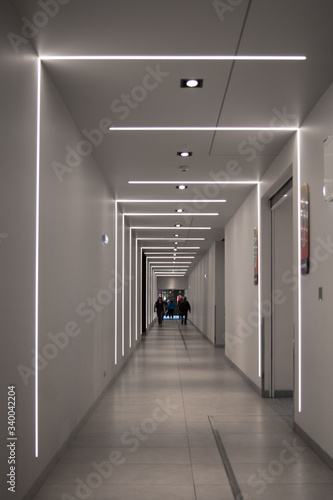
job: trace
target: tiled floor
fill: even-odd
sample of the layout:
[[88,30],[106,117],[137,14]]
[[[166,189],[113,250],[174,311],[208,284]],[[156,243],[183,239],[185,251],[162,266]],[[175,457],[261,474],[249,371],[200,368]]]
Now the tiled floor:
[[333,474],[293,432],[285,419],[291,410],[286,401],[280,416],[272,405],[259,397],[227,362],[221,349],[216,349],[190,324],[184,326],[177,320],[164,321],[162,329],[154,326],[66,453],[51,473],[35,500],[66,500],[81,499],[104,500],[233,500],[234,496],[213,433],[213,428],[218,433],[242,495],[236,500],[333,500]]

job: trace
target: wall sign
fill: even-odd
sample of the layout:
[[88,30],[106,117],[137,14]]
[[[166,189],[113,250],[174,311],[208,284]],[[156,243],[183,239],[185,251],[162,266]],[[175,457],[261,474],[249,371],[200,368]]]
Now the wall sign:
[[254,228],[254,285],[258,285],[258,228]]
[[305,183],[301,186],[300,217],[300,226],[301,232],[300,236],[301,240],[301,260],[300,264],[301,268],[301,274],[303,275],[309,273],[309,188],[307,183]]

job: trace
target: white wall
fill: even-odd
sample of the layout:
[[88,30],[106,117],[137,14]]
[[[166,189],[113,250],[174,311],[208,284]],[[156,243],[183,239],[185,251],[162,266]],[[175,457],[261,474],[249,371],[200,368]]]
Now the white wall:
[[258,318],[257,314],[258,286],[254,284],[254,228],[258,226],[258,212],[257,187],[255,187],[237,212],[227,225],[225,231],[225,258],[226,262],[225,273],[225,291],[226,339],[225,350],[226,356],[246,374],[258,387],[260,383],[258,372]]
[[[301,183],[308,182],[310,192],[310,275],[302,277],[301,293],[302,297],[301,321],[302,341],[300,346],[296,337],[295,368],[295,423],[328,454],[333,457],[333,436],[331,430],[331,425],[333,410],[333,395],[331,389],[333,374],[332,304],[333,290],[333,203],[325,203],[323,197],[323,140],[333,133],[333,85],[327,91],[301,126],[300,133],[300,153]],[[253,264],[252,259],[252,227],[257,223],[254,191],[226,227],[226,353],[239,368],[260,388],[261,382],[256,373],[258,359],[257,352],[258,347],[256,327],[249,328],[249,316],[254,309],[253,304],[256,297],[252,283]],[[285,182],[292,175],[294,179],[293,196],[293,265],[291,269],[286,270],[284,279],[293,292],[295,333],[298,330],[297,283],[298,264],[297,249],[298,234],[297,203],[297,138],[295,134],[274,162],[261,181],[262,237],[262,304],[266,307],[263,313],[266,349],[269,343],[271,315],[267,306],[270,301],[270,237],[268,200]],[[301,372],[302,386],[301,394],[302,408],[298,411],[299,364],[298,366],[299,346],[301,350],[302,368]],[[318,287],[323,287],[324,301],[318,301]],[[239,326],[241,321],[245,320],[243,333]]]
[[221,242],[215,242],[201,260],[189,276],[188,299],[191,305],[191,311],[189,318],[202,333],[213,343],[221,344],[224,330],[221,324],[221,318],[220,313],[218,316],[219,336],[217,336],[215,319],[216,315],[215,311],[220,307],[220,303],[224,298],[217,294],[223,287],[216,286],[218,280],[223,281],[223,268],[223,252],[220,246]]
[[[71,167],[66,161],[67,147],[77,149],[82,138],[66,108],[44,69],[42,71],[41,116],[40,209],[39,281],[39,455],[35,459],[35,436],[34,345],[36,158],[37,76],[37,58],[28,44],[22,45],[18,55],[5,42],[8,31],[19,33],[21,28],[6,2],[1,2],[0,27],[3,40],[1,51],[2,82],[1,103],[3,128],[1,132],[2,175],[1,188],[1,293],[1,403],[0,414],[2,430],[6,428],[6,386],[15,383],[19,404],[17,410],[19,441],[17,452],[18,467],[20,472],[15,497],[20,500],[24,497],[127,359],[130,353],[128,334],[124,339],[124,357],[122,353],[122,287],[124,286],[124,300],[128,304],[129,241],[128,228],[125,233],[125,282],[122,284],[122,216],[118,215],[118,249],[117,274],[115,270],[115,203],[109,188],[95,163],[92,155],[87,155],[81,160],[74,154]],[[118,364],[115,366],[115,287],[117,291],[118,306],[117,349]],[[7,498],[4,473],[1,477],[1,498]],[[52,166],[56,160],[64,170],[57,176]],[[1,471],[7,470],[6,455],[1,453]],[[102,244],[102,234],[109,234],[109,245]],[[129,330],[126,308],[124,330]],[[1,450],[7,449],[2,440]]]
[[[333,339],[332,335],[333,313],[332,305],[333,293],[333,203],[323,202],[323,140],[329,135],[333,135],[333,84],[327,91],[302,125],[301,138],[301,182],[309,183],[310,199],[310,274],[302,279],[302,413],[296,413],[295,419],[297,424],[307,433],[333,458],[333,435],[332,430],[333,396],[332,388],[333,372]],[[318,287],[323,287],[323,302],[318,301]]]
[[[7,39],[8,32],[20,33],[20,25],[7,2],[0,2],[0,21],[1,43],[0,51],[1,83],[0,101],[1,117],[0,149],[1,153],[0,212],[0,301],[1,305],[0,394],[0,426],[2,430],[0,434],[0,498],[14,497],[19,500],[38,473],[40,465],[34,458],[34,377],[31,377],[29,385],[25,385],[17,370],[17,364],[24,363],[32,369],[31,361],[33,357],[31,350],[34,344],[34,295],[35,249],[36,122],[37,59],[31,47],[23,43],[16,54]],[[19,467],[19,478],[15,495],[7,491],[6,476],[8,472],[6,440],[7,418],[7,385],[16,385],[19,444],[16,451]]]

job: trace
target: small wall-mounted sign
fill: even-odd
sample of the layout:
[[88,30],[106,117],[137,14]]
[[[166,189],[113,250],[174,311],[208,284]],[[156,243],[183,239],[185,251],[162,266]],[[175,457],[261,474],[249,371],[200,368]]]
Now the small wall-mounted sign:
[[305,183],[301,186],[300,215],[300,228],[301,232],[300,236],[301,240],[301,260],[300,264],[301,268],[301,274],[303,275],[309,273],[309,188],[307,183]]
[[258,285],[258,228],[254,228],[254,285]]

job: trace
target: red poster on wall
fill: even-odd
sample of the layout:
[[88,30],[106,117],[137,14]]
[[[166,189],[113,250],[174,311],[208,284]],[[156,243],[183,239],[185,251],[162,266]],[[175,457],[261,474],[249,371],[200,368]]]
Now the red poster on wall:
[[301,232],[300,236],[301,240],[301,260],[300,264],[301,268],[301,274],[309,274],[309,188],[307,182],[301,186],[301,194],[300,221],[300,228]]

